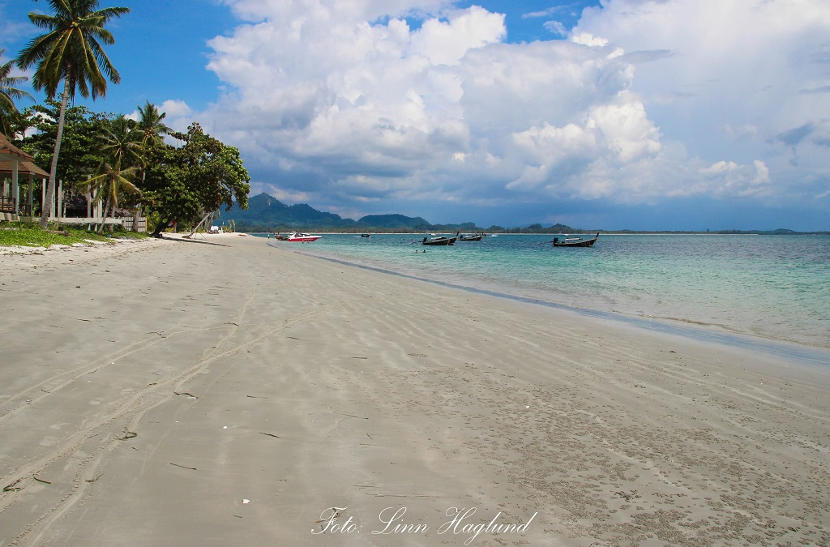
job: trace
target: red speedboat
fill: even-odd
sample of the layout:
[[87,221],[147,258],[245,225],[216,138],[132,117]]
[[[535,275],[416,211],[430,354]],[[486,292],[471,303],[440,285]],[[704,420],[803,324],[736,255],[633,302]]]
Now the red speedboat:
[[283,240],[291,242],[312,242],[318,239],[323,236],[307,234],[309,233],[296,232],[292,232]]

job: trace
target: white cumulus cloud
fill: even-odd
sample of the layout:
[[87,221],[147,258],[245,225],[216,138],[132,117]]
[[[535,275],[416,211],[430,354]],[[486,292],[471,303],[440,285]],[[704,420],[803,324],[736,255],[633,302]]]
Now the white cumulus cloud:
[[[504,16],[476,6],[460,10],[441,0],[223,0],[245,23],[209,42],[213,50],[208,67],[224,82],[224,93],[204,116],[222,137],[238,146],[263,183],[279,184],[283,196],[301,196],[315,203],[355,204],[386,199],[414,199],[437,190],[447,200],[484,204],[547,198],[605,198],[622,202],[646,201],[661,196],[768,196],[783,188],[782,180],[798,186],[803,168],[830,171],[821,119],[830,119],[830,106],[821,90],[830,83],[830,10],[825,0],[749,0],[720,2],[692,0],[607,0],[601,8],[587,9],[568,39],[508,44]],[[812,132],[793,147],[775,137],[804,125]],[[170,102],[168,113],[180,106]]]

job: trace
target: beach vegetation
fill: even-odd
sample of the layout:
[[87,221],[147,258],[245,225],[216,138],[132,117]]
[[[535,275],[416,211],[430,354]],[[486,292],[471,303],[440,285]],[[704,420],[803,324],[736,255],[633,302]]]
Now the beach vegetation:
[[[198,123],[192,123],[185,132],[173,132],[165,123],[166,114],[149,101],[138,107],[136,121],[119,114],[91,112],[86,106],[71,106],[70,101],[77,93],[93,99],[105,95],[109,83],[119,83],[120,75],[105,53],[104,46],[115,43],[113,36],[105,27],[112,18],[128,13],[129,8],[115,7],[99,9],[99,0],[50,0],[51,14],[29,13],[30,21],[45,32],[31,40],[15,60],[0,66],[0,111],[14,143],[33,157],[36,164],[48,172],[49,176],[41,204],[40,228],[53,236],[68,237],[60,230],[47,230],[50,211],[44,204],[54,203],[58,180],[63,183],[65,209],[58,216],[90,216],[92,203],[103,198],[103,212],[96,231],[100,235],[108,217],[133,213],[135,230],[142,211],[156,225],[156,235],[170,224],[197,228],[224,206],[246,208],[250,178],[237,149],[205,133]],[[47,94],[45,102],[17,112],[12,99],[24,96],[15,86],[25,78],[9,76],[13,63],[23,70],[34,68],[32,83],[34,88]],[[7,230],[6,237],[32,239],[30,227],[18,227]],[[164,135],[170,135],[177,145],[165,142]]]
[[111,215],[118,206],[119,196],[126,192],[131,194],[140,196],[141,192],[135,184],[130,180],[138,170],[138,166],[126,167],[125,164],[137,162],[139,155],[138,133],[132,130],[134,123],[122,116],[108,122],[100,149],[106,159],[99,165],[96,175],[79,184],[96,189],[96,195],[103,196],[104,200],[103,222],[98,226],[98,233],[102,231],[107,218]]
[[139,118],[134,129],[140,133],[140,143],[143,148],[147,148],[152,144],[162,144],[163,140],[162,135],[168,134],[171,130],[163,121],[166,117],[166,113],[159,110],[157,106],[147,101],[145,105],[137,107]]
[[[10,136],[13,136],[16,131],[15,126],[18,121],[19,113],[14,101],[26,97],[31,97],[30,93],[16,87],[29,79],[24,76],[11,76],[13,61],[9,61],[4,64],[0,64],[0,133]],[[4,50],[0,48],[0,58],[4,54]]]
[[[101,144],[111,115],[93,112],[83,105],[67,107],[64,114],[64,127],[60,152],[61,162],[57,165],[56,178],[63,181],[66,188],[71,187],[71,183],[82,180],[93,174],[104,159],[101,149]],[[44,104],[37,104],[25,109],[23,113],[33,131],[18,143],[21,149],[33,156],[35,163],[48,171],[54,151],[61,103],[48,99]]]
[[131,239],[149,237],[145,234],[137,234],[133,232],[128,232],[119,226],[111,233],[106,235],[88,231],[85,227],[65,226],[60,226],[50,223],[45,230],[36,223],[28,223],[18,222],[4,225],[0,228],[0,247],[18,246],[27,247],[41,247],[48,248],[53,245],[62,245],[85,244],[112,242],[117,239]]
[[227,145],[205,133],[198,123],[192,123],[186,133],[172,132],[171,136],[185,144],[177,147],[159,142],[150,148],[143,189],[145,202],[156,214],[157,224],[153,233],[157,236],[169,225],[175,222],[183,226],[195,226],[208,215],[224,206],[228,209],[235,204],[243,208],[247,207],[250,177],[244,166],[237,148]]
[[[114,44],[114,37],[104,26],[109,20],[130,12],[128,7],[111,7],[98,10],[98,0],[49,0],[53,15],[31,12],[28,17],[34,25],[47,32],[34,38],[19,54],[17,64],[23,70],[36,66],[32,82],[35,89],[44,90],[50,99],[54,99],[61,84],[63,84],[57,130],[51,162],[46,201],[50,204],[54,198],[57,166],[64,126],[64,117],[69,100],[79,92],[82,96],[95,98],[106,95],[108,81],[117,84],[120,80],[120,75],[105,53],[102,44]],[[43,207],[40,226],[45,229],[49,216],[49,208]]]
[[[147,100],[144,106],[138,106],[138,121],[134,129],[140,136],[140,148],[138,165],[140,182],[138,187],[144,187],[147,166],[151,156],[150,152],[153,147],[163,145],[163,135],[167,134],[172,130],[164,122],[167,113],[160,111],[156,105]],[[142,202],[140,198],[134,205],[134,219],[133,226],[136,231],[138,224],[138,219],[141,213]]]

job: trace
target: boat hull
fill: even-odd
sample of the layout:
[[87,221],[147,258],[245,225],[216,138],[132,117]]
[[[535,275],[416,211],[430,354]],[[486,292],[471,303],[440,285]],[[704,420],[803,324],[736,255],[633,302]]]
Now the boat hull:
[[457,238],[453,236],[452,238],[430,239],[425,238],[422,242],[423,245],[434,246],[444,246],[453,245]]
[[553,243],[553,247],[592,247],[597,240],[599,233],[593,238],[588,240],[570,241],[565,240],[563,241],[559,241],[558,238],[554,238]]
[[303,236],[301,237],[290,237],[285,239],[285,241],[292,242],[311,242],[315,241],[321,237],[322,236]]

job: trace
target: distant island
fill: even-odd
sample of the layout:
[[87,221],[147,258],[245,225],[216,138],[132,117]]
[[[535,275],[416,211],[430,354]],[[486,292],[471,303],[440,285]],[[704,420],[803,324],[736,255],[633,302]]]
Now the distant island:
[[[509,233],[610,233],[642,234],[653,233],[696,234],[702,233],[728,234],[793,235],[803,233],[783,228],[765,231],[755,230],[673,231],[642,231],[574,228],[560,223],[544,226],[538,223],[520,227],[506,227],[495,225],[482,227],[473,222],[454,224],[434,224],[421,217],[411,217],[399,214],[367,215],[357,220],[342,217],[336,214],[318,210],[307,204],[286,205],[269,194],[261,193],[248,199],[248,209],[241,209],[235,205],[228,211],[221,211],[221,219],[226,225],[232,221],[237,231],[250,232],[276,232],[296,230],[353,233],[369,232],[382,233],[464,232]],[[826,232],[807,232],[813,234],[830,234]]]

